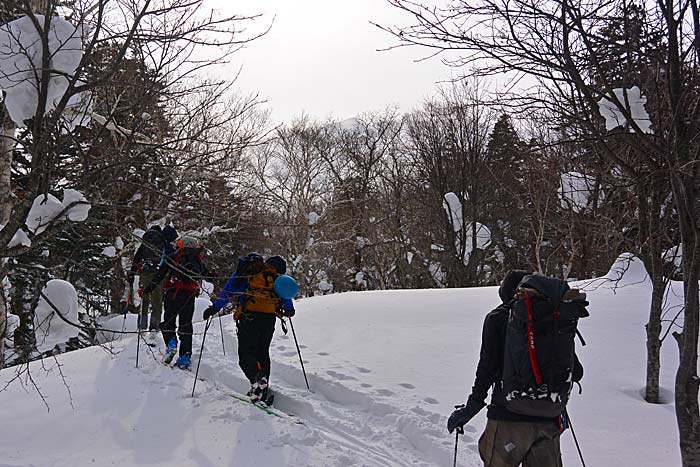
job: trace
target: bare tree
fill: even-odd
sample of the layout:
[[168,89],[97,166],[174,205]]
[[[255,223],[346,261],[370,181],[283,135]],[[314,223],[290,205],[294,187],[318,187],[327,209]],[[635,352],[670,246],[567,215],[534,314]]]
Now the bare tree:
[[[683,466],[700,466],[700,411],[698,405],[697,351],[700,313],[698,282],[700,278],[700,220],[698,186],[700,171],[697,136],[700,107],[698,81],[700,16],[696,0],[680,3],[661,0],[643,6],[653,33],[661,38],[662,48],[629,48],[627,52],[642,60],[658,85],[643,87],[645,93],[658,104],[650,112],[650,120],[643,121],[633,110],[640,108],[634,87],[621,86],[605,63],[607,43],[603,40],[605,27],[620,9],[621,2],[574,3],[567,0],[544,2],[525,0],[504,3],[491,0],[472,2],[454,0],[442,8],[406,0],[388,0],[391,4],[411,14],[416,24],[403,28],[383,28],[398,37],[403,45],[418,44],[433,48],[437,52],[450,50],[459,52],[459,58],[451,63],[461,66],[473,66],[474,72],[489,75],[504,72],[519,73],[535,79],[546,94],[525,95],[518,104],[550,108],[569,121],[577,121],[585,131],[580,136],[598,141],[603,154],[634,179],[643,178],[636,164],[640,162],[665,177],[671,188],[683,245],[684,313],[683,331],[675,334],[680,350],[680,362],[676,376],[675,401]],[[606,144],[616,136],[622,137],[635,148],[637,158],[630,160]],[[609,106],[619,125],[602,126],[599,105]],[[659,340],[660,324],[652,312],[647,330],[648,339]]]
[[[223,126],[223,115],[214,117],[211,98],[219,98],[227,91],[223,81],[197,81],[197,77],[209,67],[224,63],[231,52],[264,33],[246,33],[245,28],[256,16],[220,16],[204,7],[201,1],[172,0],[142,1],[101,0],[78,2],[10,0],[2,5],[10,14],[2,18],[18,18],[29,23],[38,39],[42,53],[34,57],[28,49],[19,50],[33,67],[25,81],[36,89],[37,105],[30,119],[20,122],[9,123],[9,107],[4,106],[2,117],[4,131],[0,137],[0,194],[0,212],[3,228],[0,233],[0,258],[15,257],[27,251],[26,245],[6,246],[25,221],[35,199],[56,189],[57,173],[55,168],[62,163],[62,149],[71,144],[80,149],[81,156],[99,157],[99,152],[90,152],[107,139],[113,139],[112,150],[129,155],[127,163],[123,159],[117,164],[128,167],[138,160],[147,161],[156,156],[172,166],[188,160],[180,150],[190,150],[195,141],[206,143],[210,158],[230,153],[231,143],[249,142],[256,137],[242,130],[235,133],[237,141],[211,143],[212,128]],[[61,50],[75,54],[75,39],[81,44],[82,54],[75,67],[68,72],[55,67],[51,57]],[[133,64],[139,65],[142,101],[133,98],[133,81],[120,82],[124,69]],[[24,163],[21,184],[12,178],[13,151],[17,146],[31,156]],[[34,243],[50,239],[61,227],[60,214],[41,232],[31,238]],[[54,25],[62,26],[66,24],[75,26],[75,32],[55,44]],[[168,122],[151,120],[156,106],[181,115],[168,115]],[[56,80],[63,80],[66,90],[54,100],[48,98]],[[21,44],[21,39],[10,26],[2,26],[13,44]],[[211,97],[199,99],[200,108],[187,107],[193,94]],[[217,51],[204,61],[198,53],[205,46]],[[83,129],[88,118],[92,121],[90,138],[86,139]],[[243,113],[255,104],[255,98],[237,108]],[[0,329],[4,330],[7,309],[0,311]],[[0,278],[7,276],[7,262],[0,263]],[[14,123],[27,128],[21,134],[14,130]],[[92,101],[93,106],[77,105],[81,101]],[[16,78],[4,69],[4,78]],[[105,164],[102,171],[116,168]],[[77,119],[77,125],[66,124]],[[145,102],[155,107],[146,109]],[[0,347],[0,362],[4,354]]]

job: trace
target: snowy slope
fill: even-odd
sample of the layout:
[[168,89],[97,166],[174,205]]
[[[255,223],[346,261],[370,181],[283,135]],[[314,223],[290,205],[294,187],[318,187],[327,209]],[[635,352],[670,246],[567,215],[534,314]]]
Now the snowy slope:
[[[473,380],[484,313],[498,304],[496,287],[471,289],[347,293],[299,300],[294,324],[313,393],[307,392],[293,339],[278,330],[272,345],[272,387],[277,391],[276,406],[303,419],[304,425],[278,419],[231,398],[227,393],[248,389],[235,358],[235,328],[230,315],[223,318],[227,356],[223,355],[218,322],[208,332],[200,374],[207,382],[197,382],[196,398],[190,398],[194,375],[163,366],[142,347],[139,369],[134,368],[136,341],[128,337],[114,344],[113,355],[96,347],[57,357],[72,395],[72,402],[53,361],[44,364],[55,369],[46,375],[36,364],[31,371],[52,410],[48,411],[33,389],[14,383],[2,394],[0,458],[3,465],[22,466],[146,465],[153,466],[451,466],[455,439],[443,428],[454,403],[464,402]],[[644,325],[649,299],[648,284],[632,282],[614,291],[601,282],[588,284],[591,317],[580,324],[588,345],[578,352],[586,370],[582,395],[574,395],[569,410],[588,466],[680,466],[673,404],[650,406],[640,398],[644,382]],[[460,440],[459,466],[480,466],[475,444],[486,420],[481,413]],[[663,348],[662,385],[671,391],[678,350],[669,340]],[[564,465],[580,465],[569,431],[563,440]],[[14,375],[10,368],[0,373],[0,385]],[[202,339],[195,336],[195,363]]]

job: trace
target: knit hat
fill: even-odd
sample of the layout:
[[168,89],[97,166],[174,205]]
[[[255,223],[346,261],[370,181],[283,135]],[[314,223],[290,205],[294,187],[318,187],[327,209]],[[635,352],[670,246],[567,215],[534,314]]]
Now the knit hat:
[[286,261],[280,256],[276,255],[268,258],[264,263],[271,265],[276,269],[279,274],[286,274]]
[[510,270],[506,275],[501,284],[499,290],[499,295],[503,303],[509,303],[513,298],[516,290],[519,284],[524,277],[530,274],[526,271],[522,270]]

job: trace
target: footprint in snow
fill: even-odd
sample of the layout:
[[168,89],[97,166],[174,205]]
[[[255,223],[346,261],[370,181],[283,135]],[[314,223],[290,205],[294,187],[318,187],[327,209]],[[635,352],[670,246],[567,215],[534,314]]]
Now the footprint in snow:
[[307,348],[307,346],[302,344],[298,346],[300,347],[298,348],[305,349]]
[[316,355],[323,356],[327,356],[330,354],[326,352],[320,352]]
[[390,396],[394,395],[394,392],[391,391],[386,389],[380,389],[376,391],[376,392],[384,396]]
[[423,399],[423,401],[429,404],[435,405],[439,403],[439,401],[433,398],[429,397]]
[[282,345],[278,345],[277,347],[276,345],[276,349],[281,351],[286,349],[286,346]]
[[400,383],[399,386],[400,386],[407,389],[415,389],[415,386],[409,383]]
[[284,352],[282,355],[286,357],[290,357],[296,355],[296,352],[292,351],[286,351],[288,352]]
[[356,380],[356,378],[340,373],[330,370],[325,373],[332,377],[339,380],[343,381],[348,380]]
[[371,370],[361,367],[357,367],[357,369],[359,372],[364,374],[372,372],[371,371]]
[[367,383],[361,383],[361,385],[360,386],[364,388],[371,388],[372,386],[371,384]]

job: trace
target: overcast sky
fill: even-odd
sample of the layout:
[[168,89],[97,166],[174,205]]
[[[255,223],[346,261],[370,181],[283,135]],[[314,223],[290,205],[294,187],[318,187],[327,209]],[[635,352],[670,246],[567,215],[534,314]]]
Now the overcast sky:
[[[437,82],[450,78],[451,71],[436,58],[418,63],[414,61],[424,57],[430,52],[416,47],[381,52],[376,50],[397,43],[390,35],[371,25],[370,20],[382,24],[403,24],[411,20],[383,0],[255,0],[245,4],[245,13],[256,11],[266,15],[256,23],[260,28],[274,20],[271,30],[267,35],[251,43],[233,57],[230,72],[235,73],[238,67],[243,66],[237,87],[244,92],[257,92],[267,101],[275,122],[288,121],[304,112],[315,118],[335,117],[340,119],[349,118],[365,111],[382,110],[388,106],[397,105],[401,111],[409,111],[426,98],[436,93]],[[214,0],[223,13],[241,13],[241,3],[228,0]]]

